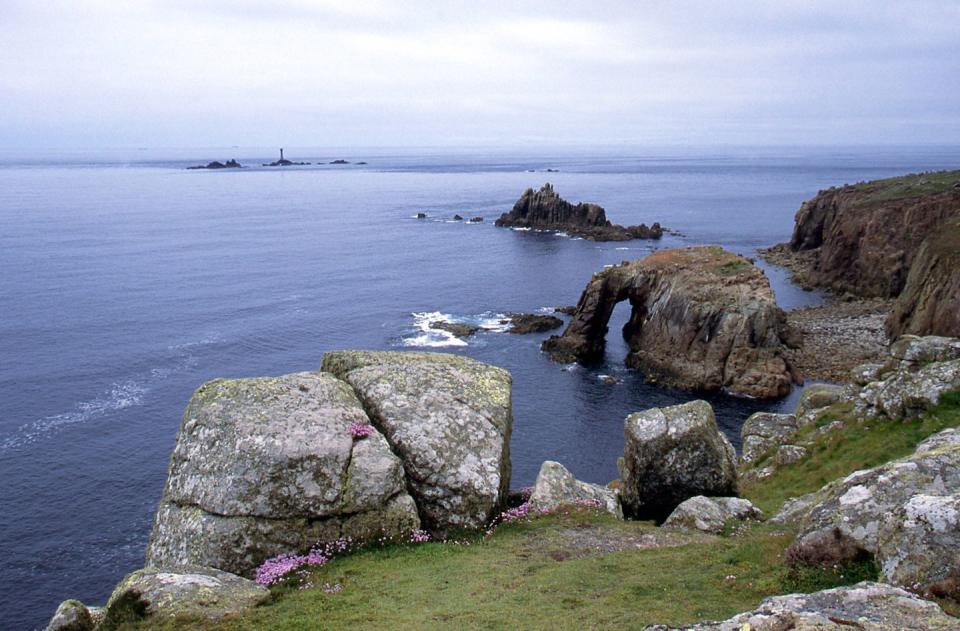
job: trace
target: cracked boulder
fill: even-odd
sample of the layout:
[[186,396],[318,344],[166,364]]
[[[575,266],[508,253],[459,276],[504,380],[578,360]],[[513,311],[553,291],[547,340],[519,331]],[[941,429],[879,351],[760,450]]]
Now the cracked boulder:
[[372,422],[383,435],[402,462],[409,490],[418,508],[423,527],[439,537],[454,529],[483,527],[502,510],[507,495],[511,469],[509,448],[512,425],[511,397],[512,379],[507,371],[460,356],[437,353],[355,351],[336,351],[324,355],[322,368],[350,385],[360,399]]
[[637,518],[663,520],[684,500],[698,495],[717,496],[734,496],[737,492],[738,481],[735,450],[719,430],[711,407],[706,401],[696,400],[685,404],[648,410],[632,414],[626,418],[624,456],[619,460],[621,501],[625,515]]
[[379,432],[374,431],[364,438],[353,438],[350,425],[371,422],[350,386],[325,372],[304,372],[269,378],[214,380],[201,386],[188,403],[170,462],[168,476],[147,550],[146,566],[202,565],[248,576],[269,556],[306,551],[313,545],[343,537],[365,540],[384,535],[402,535],[420,526],[416,507],[406,488],[402,463]]

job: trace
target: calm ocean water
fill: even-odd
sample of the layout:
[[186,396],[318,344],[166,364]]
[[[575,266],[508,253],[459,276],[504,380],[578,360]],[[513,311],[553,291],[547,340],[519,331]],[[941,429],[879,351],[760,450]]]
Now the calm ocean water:
[[[274,159],[273,150],[237,149],[0,154],[0,481],[0,613],[11,630],[42,626],[60,601],[70,596],[101,605],[122,575],[140,565],[183,407],[197,385],[214,377],[271,375],[317,368],[324,350],[430,348],[463,354],[508,368],[514,375],[513,487],[530,484],[544,458],[562,461],[580,478],[603,483],[616,476],[615,460],[622,448],[622,420],[631,411],[690,400],[694,395],[650,387],[621,365],[627,348],[617,333],[629,315],[626,304],[616,309],[604,365],[564,370],[537,351],[544,335],[516,336],[494,331],[480,333],[466,344],[424,328],[438,316],[488,322],[500,313],[574,304],[590,275],[607,264],[643,256],[654,248],[714,242],[744,253],[788,238],[798,205],[822,187],[914,171],[960,167],[960,148],[894,148],[597,150],[286,150],[287,158],[310,161],[363,160],[369,164],[232,171],[186,171],[184,166],[233,157],[252,165]],[[557,235],[495,228],[492,221],[526,189],[548,181],[568,200],[596,201],[616,223],[659,222],[684,234],[655,242],[595,243]],[[759,402],[712,396],[719,422],[736,444],[742,419],[754,411],[791,405],[796,393],[786,402]],[[781,269],[768,270],[782,306],[789,308],[819,299],[788,284]],[[455,213],[486,218],[478,225],[444,221]],[[615,374],[623,384],[608,387],[597,377]],[[423,222],[411,217],[420,210],[431,216]]]

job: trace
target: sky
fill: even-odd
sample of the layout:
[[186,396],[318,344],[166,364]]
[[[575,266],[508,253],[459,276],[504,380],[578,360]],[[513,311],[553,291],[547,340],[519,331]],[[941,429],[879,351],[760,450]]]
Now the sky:
[[281,0],[0,0],[0,148],[52,147],[372,146],[701,145],[960,144],[960,0],[846,2],[842,0],[569,2]]

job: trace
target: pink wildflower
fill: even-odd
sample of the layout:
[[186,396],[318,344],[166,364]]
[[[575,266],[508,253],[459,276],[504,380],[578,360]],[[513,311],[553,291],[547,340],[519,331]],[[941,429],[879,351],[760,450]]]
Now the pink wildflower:
[[412,543],[423,543],[428,542],[432,539],[429,533],[421,529],[412,530],[409,541]]
[[352,437],[356,439],[361,439],[371,435],[375,429],[367,423],[355,421],[350,425],[349,431]]

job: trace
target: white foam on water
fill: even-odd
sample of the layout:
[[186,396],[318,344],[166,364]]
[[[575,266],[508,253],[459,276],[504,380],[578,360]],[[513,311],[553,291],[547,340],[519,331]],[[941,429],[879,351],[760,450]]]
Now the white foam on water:
[[632,248],[626,247],[616,247],[615,250],[629,250]]
[[568,238],[570,235],[568,233],[564,232],[560,231],[562,232],[556,232],[554,236]]
[[21,426],[10,436],[0,442],[0,451],[24,446],[38,441],[61,427],[82,423],[102,417],[112,412],[142,404],[143,397],[148,390],[146,385],[133,380],[126,380],[112,383],[107,391],[95,398],[78,403],[74,410],[42,418]]
[[524,232],[533,230],[529,227],[513,227],[512,230],[517,231],[522,231]]
[[416,333],[401,339],[401,345],[408,347],[428,347],[432,348],[453,347],[465,347],[469,344],[448,331],[431,328],[431,324],[438,322],[446,322],[451,323],[455,321],[452,315],[439,312],[418,312],[412,314]]

